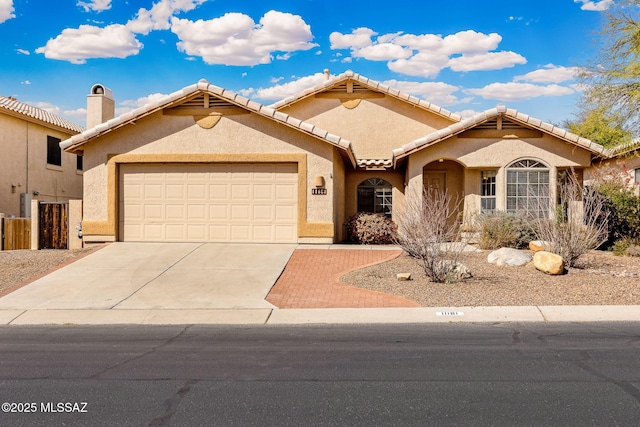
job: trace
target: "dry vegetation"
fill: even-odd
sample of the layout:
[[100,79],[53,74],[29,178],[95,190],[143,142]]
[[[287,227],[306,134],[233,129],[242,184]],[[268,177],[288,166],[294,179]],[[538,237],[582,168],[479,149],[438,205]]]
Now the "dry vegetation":
[[[362,288],[389,293],[409,299],[423,306],[496,306],[549,305],[640,305],[640,258],[615,256],[607,252],[591,251],[579,259],[574,267],[569,269],[567,274],[560,276],[549,276],[537,270],[531,265],[520,267],[502,267],[487,263],[488,250],[471,254],[459,260],[468,267],[473,275],[471,279],[452,284],[436,283],[428,279],[417,262],[405,254],[394,260],[352,272],[340,278],[343,283]],[[396,279],[396,273],[412,272],[412,280],[403,282]]]

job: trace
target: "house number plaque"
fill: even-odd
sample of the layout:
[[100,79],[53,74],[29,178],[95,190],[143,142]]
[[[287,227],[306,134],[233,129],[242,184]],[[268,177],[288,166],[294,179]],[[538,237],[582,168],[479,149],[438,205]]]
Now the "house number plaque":
[[327,193],[327,189],[325,188],[313,188],[312,191],[312,195],[326,195]]

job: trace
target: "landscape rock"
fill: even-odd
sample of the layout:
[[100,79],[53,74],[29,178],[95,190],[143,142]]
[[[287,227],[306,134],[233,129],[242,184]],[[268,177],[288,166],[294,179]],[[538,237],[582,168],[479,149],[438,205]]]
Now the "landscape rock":
[[535,267],[539,270],[548,274],[553,275],[559,275],[564,274],[564,262],[563,258],[559,255],[549,252],[543,251],[539,251],[534,254],[533,261]]
[[449,277],[454,281],[461,281],[473,277],[468,267],[461,263],[456,262],[451,260],[443,260],[439,262],[438,267],[449,271]]
[[497,250],[490,253],[487,258],[487,261],[492,264],[495,264],[499,266],[522,266],[527,264],[531,262],[532,258],[531,254],[516,249],[510,248],[501,248]]
[[535,252],[542,251],[550,251],[551,245],[549,242],[538,240],[534,241],[529,242],[529,249]]
[[398,273],[396,276],[398,281],[406,281],[411,280],[411,273]]

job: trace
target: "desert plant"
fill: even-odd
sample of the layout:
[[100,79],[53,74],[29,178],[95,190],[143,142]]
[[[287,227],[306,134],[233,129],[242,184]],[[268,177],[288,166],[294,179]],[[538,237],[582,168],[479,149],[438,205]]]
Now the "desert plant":
[[625,256],[640,257],[640,246],[637,242],[629,237],[618,240],[613,244],[612,249],[613,254],[619,256]]
[[501,211],[495,211],[495,212],[478,214],[476,221],[480,232],[479,243],[480,249],[498,249],[502,247],[510,247],[519,249],[527,247],[530,241],[535,239],[535,234],[531,224],[528,218],[520,214]]
[[593,179],[591,184],[593,188],[605,197],[606,203],[606,207],[609,213],[609,240],[606,246],[610,246],[615,242],[629,238],[637,242],[640,242],[640,198],[635,193],[634,185],[638,185],[632,181],[631,175],[625,164],[620,165],[604,167],[595,170]]
[[459,230],[456,213],[461,203],[461,199],[451,204],[452,198],[445,192],[424,189],[421,197],[417,194],[407,195],[404,210],[397,215],[398,230],[397,235],[397,243],[411,256],[417,260],[427,276],[433,281],[439,283],[450,283],[458,281],[471,274],[458,262],[463,256],[465,245],[459,241]]
[[396,226],[391,219],[381,213],[358,212],[349,218],[346,224],[348,237],[350,241],[362,244],[389,244],[395,241]]
[[[609,213],[606,208],[606,200],[604,196],[593,188],[583,188],[575,173],[572,171],[566,175],[566,180],[558,184],[558,198],[564,203],[550,217],[544,216],[532,217],[532,223],[538,240],[549,242],[550,251],[563,257],[566,266],[572,267],[579,258],[590,250],[597,248],[607,240]],[[540,200],[541,206],[548,206],[548,199]]]

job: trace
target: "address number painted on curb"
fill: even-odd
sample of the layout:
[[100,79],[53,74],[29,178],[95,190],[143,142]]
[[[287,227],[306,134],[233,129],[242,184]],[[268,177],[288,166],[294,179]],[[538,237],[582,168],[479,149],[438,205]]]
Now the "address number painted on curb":
[[439,316],[463,316],[464,314],[464,312],[452,311],[447,311],[443,312],[437,312],[436,315]]

